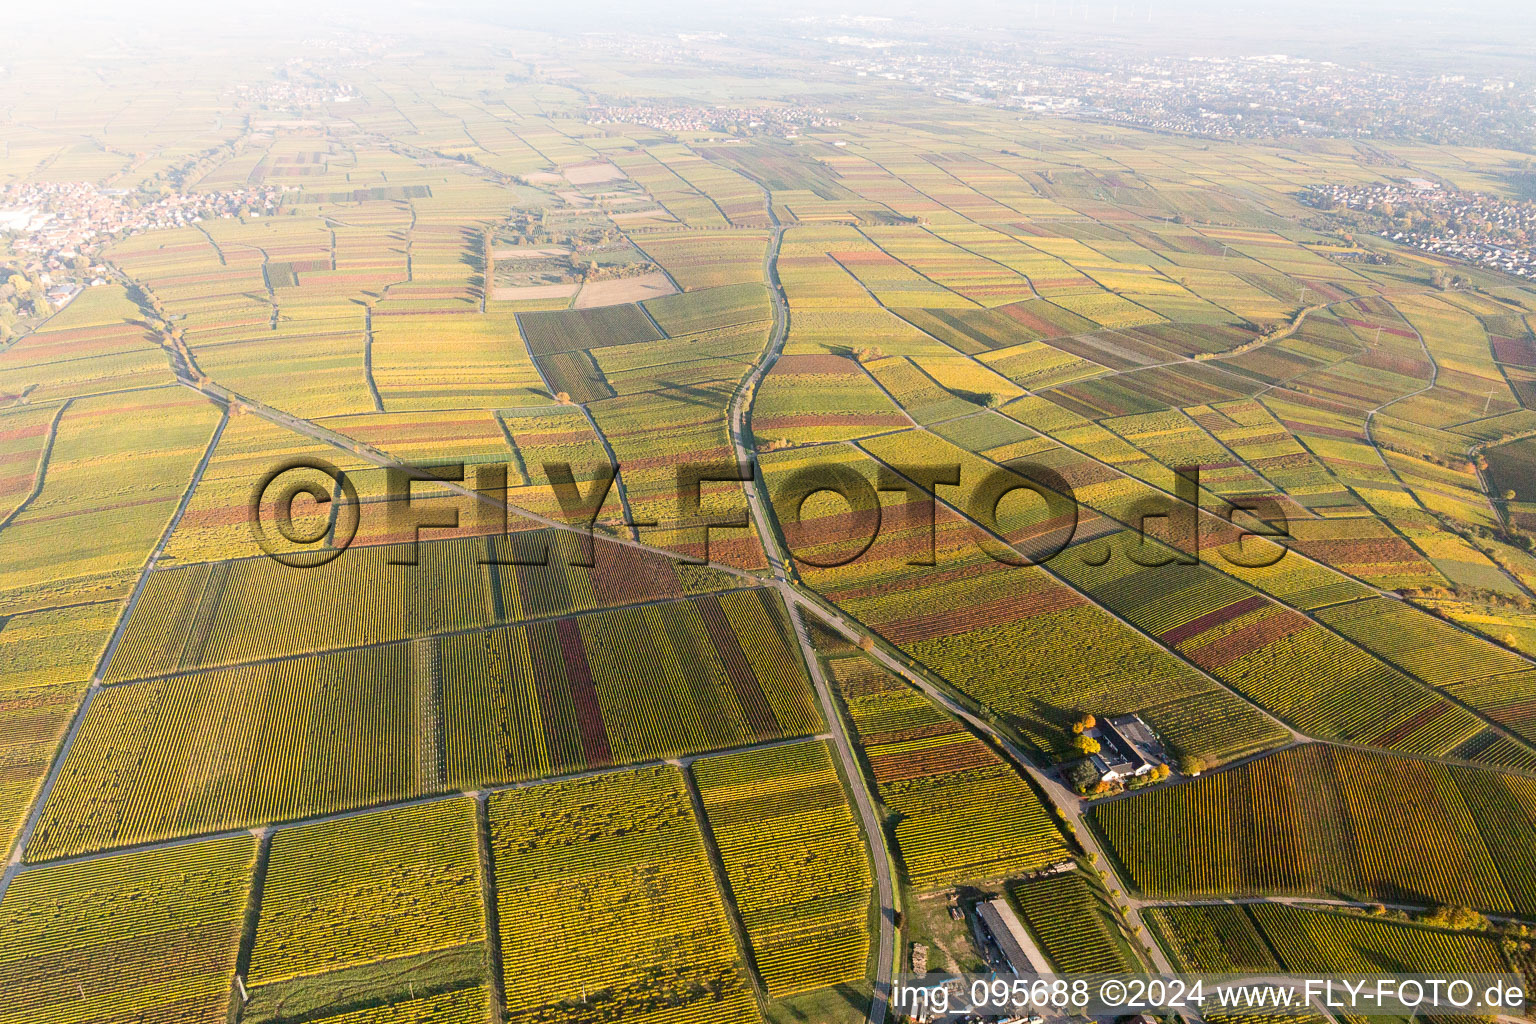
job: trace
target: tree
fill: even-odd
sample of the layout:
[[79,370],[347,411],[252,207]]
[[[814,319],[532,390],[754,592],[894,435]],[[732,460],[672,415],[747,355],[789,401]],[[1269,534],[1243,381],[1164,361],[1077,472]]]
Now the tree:
[[1084,731],[1096,727],[1096,717],[1091,713],[1084,712],[1075,722],[1075,731]]
[[1201,774],[1208,766],[1204,758],[1191,754],[1187,754],[1180,759],[1179,770],[1183,775],[1192,776]]
[[1425,924],[1459,931],[1488,930],[1489,921],[1481,914],[1468,908],[1459,906],[1440,906],[1429,911],[1420,919]]
[[1516,500],[1516,491],[1512,488],[1504,489],[1503,498],[1507,501],[1512,501]]
[[559,403],[568,405],[572,403],[571,397],[567,391],[560,391],[555,395],[556,399]]
[[1073,745],[1079,752],[1085,755],[1090,755],[1098,753],[1101,748],[1100,743],[1091,737],[1080,734],[1074,737]]

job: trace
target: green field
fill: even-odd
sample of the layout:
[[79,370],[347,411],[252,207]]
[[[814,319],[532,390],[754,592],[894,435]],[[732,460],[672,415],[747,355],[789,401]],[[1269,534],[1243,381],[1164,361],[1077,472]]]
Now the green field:
[[39,4],[5,12],[0,96],[0,1023],[213,1024],[859,1024],[925,944],[936,969],[980,966],[968,915],[981,900],[1006,899],[1058,971],[1162,970],[1161,953],[1188,970],[1532,970],[1536,905],[1536,137],[1528,26],[1504,12],[1332,7],[1299,18],[1030,10],[1029,4],[922,11],[655,9],[517,13],[263,8],[261,18],[132,9],[66,22]]

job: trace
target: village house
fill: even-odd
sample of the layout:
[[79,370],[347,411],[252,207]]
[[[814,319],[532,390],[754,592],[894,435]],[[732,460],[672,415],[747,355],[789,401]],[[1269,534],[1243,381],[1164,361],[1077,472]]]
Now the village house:
[[1114,782],[1145,775],[1155,767],[1152,755],[1160,750],[1160,745],[1151,729],[1137,715],[1125,715],[1103,720],[1096,729],[1101,751],[1090,756],[1090,760],[1101,781]]

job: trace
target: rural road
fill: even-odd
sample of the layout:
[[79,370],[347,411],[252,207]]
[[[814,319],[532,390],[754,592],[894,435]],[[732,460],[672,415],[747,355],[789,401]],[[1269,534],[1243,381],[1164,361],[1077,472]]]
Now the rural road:
[[780,586],[821,705],[856,803],[868,845],[880,906],[874,991],[868,1018],[871,1024],[883,1024],[887,1014],[894,962],[896,937],[895,919],[896,915],[894,881],[883,828],[829,685],[809,638],[798,603],[792,600],[789,584],[781,582]]
[[761,491],[767,485],[756,468],[755,445],[751,431],[751,412],[758,386],[779,358],[786,340],[789,324],[789,308],[778,274],[776,263],[784,230],[772,213],[774,226],[764,259],[764,279],[771,298],[774,324],[767,348],[733,394],[728,411],[728,427],[738,465],[752,464],[755,476],[744,484],[751,513],[772,573],[776,579],[788,579],[788,568],[784,553],[779,548]]
[[773,228],[764,257],[763,274],[772,301],[774,325],[766,349],[734,393],[728,409],[728,425],[737,464],[754,466],[753,479],[743,482],[748,504],[771,571],[782,595],[859,814],[880,904],[873,992],[868,1018],[869,1024],[885,1024],[896,961],[896,896],[885,832],[830,687],[807,632],[797,596],[790,579],[786,553],[780,548],[777,529],[762,492],[766,485],[757,466],[751,428],[751,411],[757,388],[782,353],[789,327],[789,308],[777,271],[777,259],[784,231],[772,209],[771,197],[764,191]]
[[[1076,840],[1086,853],[1094,855],[1098,864],[1113,872],[1113,862],[1106,857],[1083,813],[1083,802],[1057,779],[1034,765],[1026,753],[1001,734],[989,723],[978,717],[895,658],[878,646],[867,652],[889,670],[916,687],[951,714],[974,730],[990,738],[1016,766],[1030,777],[1049,802],[1074,829]],[[813,609],[835,629],[857,642],[863,635],[860,629],[839,616],[831,616],[815,602],[796,591],[786,590],[786,598],[801,606]],[[1132,929],[1144,927],[1137,905],[1124,897],[1122,884],[1122,896],[1115,900]],[[1164,973],[1174,973],[1172,966],[1156,943],[1147,941],[1148,951],[1153,967]]]
[[[788,608],[831,735],[854,793],[866,838],[880,906],[874,993],[868,1016],[869,1024],[885,1024],[890,986],[896,960],[896,893],[885,834],[830,689],[807,634],[799,608],[808,606],[821,618],[825,613],[795,597],[788,564],[776,541],[777,533],[757,480],[745,483],[748,500],[775,582],[788,599]],[[177,375],[183,385],[222,405],[237,405],[265,420],[355,456],[374,466],[402,468],[414,478],[431,482],[457,495],[496,506],[538,524],[563,531],[584,532],[579,527],[543,516],[506,501],[406,465],[383,452],[203,378],[197,380],[184,366]],[[730,435],[739,462],[750,461],[754,447],[750,435],[751,398],[781,352],[788,332],[788,305],[777,275],[776,259],[784,228],[775,219],[764,261],[764,278],[771,295],[775,323],[767,348],[737,390],[728,412]],[[88,693],[58,754],[0,881],[0,896],[16,873],[23,870],[26,845],[68,752],[69,744],[85,714],[145,581],[189,502],[194,488],[189,487],[175,516],[150,559]],[[273,824],[285,828],[377,811],[393,803],[329,813]],[[176,838],[130,847],[138,850],[168,847],[245,831],[241,830]],[[600,539],[675,559],[679,553],[620,536]],[[722,564],[716,568],[759,586],[765,582],[761,575]],[[44,862],[51,865],[121,853],[121,848]],[[450,793],[424,795],[403,803],[442,799]],[[193,482],[200,477],[214,449],[210,444]],[[487,788],[519,788],[532,782]]]

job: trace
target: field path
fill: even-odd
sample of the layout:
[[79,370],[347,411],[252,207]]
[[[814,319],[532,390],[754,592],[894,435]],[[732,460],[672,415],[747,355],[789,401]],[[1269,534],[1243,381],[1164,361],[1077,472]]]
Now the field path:
[[[1432,370],[1427,383],[1421,388],[1389,400],[1368,411],[1364,419],[1364,431],[1367,440],[1390,475],[1426,515],[1433,517],[1435,513],[1424,502],[1415,489],[1405,482],[1374,436],[1373,426],[1376,415],[1394,404],[1425,394],[1437,386],[1441,366],[1430,349],[1421,331],[1399,310],[1398,315],[1417,339]],[[1526,598],[1536,597],[1525,583],[1498,562],[1490,559],[1494,566]],[[1429,560],[1421,547],[1389,521],[1385,520],[1390,528]],[[1523,653],[1490,636],[1483,638],[1523,657]],[[1491,494],[1485,486],[1484,493],[1495,513],[1502,521],[1503,517],[1493,502]],[[1478,482],[1483,485],[1483,470],[1477,469]]]
[[102,687],[102,680],[124,635],[131,616],[164,549],[186,511],[229,421],[229,410],[225,407],[176,509],[146,562],[122,611],[106,648],[98,662],[88,687],[52,760],[47,775],[33,800],[25,822],[15,839],[11,856],[0,878],[0,901],[23,862],[28,845],[41,819],[44,807],[56,783],[70,748],[85,718],[92,700]]
[[880,905],[873,995],[868,1015],[869,1024],[884,1024],[887,1016],[892,979],[896,966],[896,928],[897,906],[892,862],[879,816],[818,657],[806,631],[792,563],[787,558],[772,510],[764,499],[765,482],[757,466],[751,424],[752,407],[758,385],[781,356],[789,328],[790,311],[776,265],[784,231],[766,187],[763,192],[773,227],[763,263],[763,276],[772,301],[774,324],[767,347],[732,395],[727,420],[737,464],[753,466],[753,477],[743,483],[749,507],[772,574],[782,595],[861,820]]
[[41,493],[46,483],[47,472],[53,449],[57,440],[60,423],[75,399],[69,398],[62,402],[50,420],[44,442],[40,450],[34,472],[33,485],[28,492],[9,513],[0,519],[0,530],[9,525],[26,510]]
[[[974,731],[984,736],[1012,762],[1017,769],[1028,775],[1063,820],[1073,828],[1076,841],[1095,862],[1115,873],[1114,862],[1106,856],[1084,815],[1085,805],[1078,797],[1052,775],[1035,765],[1028,754],[983,719],[975,715],[926,678],[877,644],[867,653],[884,667],[912,685]],[[845,617],[832,613],[800,592],[784,586],[785,598],[794,605],[796,612],[806,609],[851,640],[858,642],[866,634]],[[1129,926],[1139,936],[1147,935],[1137,903],[1124,897],[1125,886],[1121,881],[1120,894],[1112,899]],[[1176,973],[1156,941],[1144,940],[1146,954],[1155,970],[1169,974]]]
[[807,633],[801,608],[789,583],[780,581],[780,587],[820,703],[856,804],[868,845],[880,906],[875,985],[868,1019],[871,1024],[883,1024],[886,1017],[893,973],[895,969],[896,919],[896,900],[891,867],[892,861],[881,822],[823,669]]

